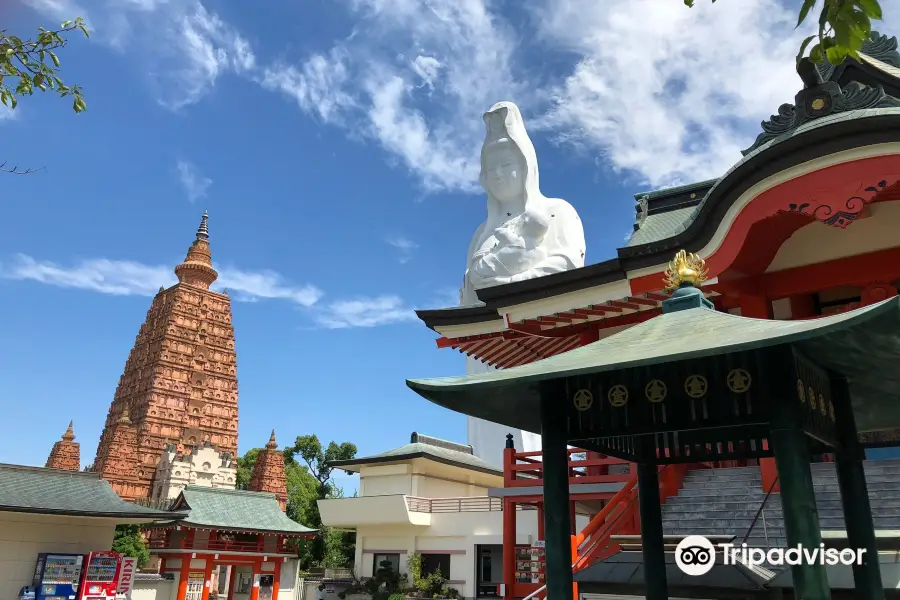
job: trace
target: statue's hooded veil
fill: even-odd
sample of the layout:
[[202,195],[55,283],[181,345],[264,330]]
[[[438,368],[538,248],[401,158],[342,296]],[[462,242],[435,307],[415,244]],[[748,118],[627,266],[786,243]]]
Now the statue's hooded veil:
[[496,226],[508,219],[500,202],[493,197],[484,182],[484,162],[485,154],[490,145],[502,139],[507,139],[523,158],[525,164],[524,185],[525,206],[527,210],[529,201],[543,198],[539,188],[539,175],[536,151],[526,131],[523,118],[517,106],[509,102],[499,102],[491,107],[483,116],[486,132],[481,152],[481,169],[480,182],[488,197],[487,216],[485,233],[491,233]]

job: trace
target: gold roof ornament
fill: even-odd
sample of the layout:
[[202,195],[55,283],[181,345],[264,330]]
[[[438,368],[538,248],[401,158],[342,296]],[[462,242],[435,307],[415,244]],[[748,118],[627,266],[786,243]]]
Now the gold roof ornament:
[[705,261],[695,254],[680,250],[669,264],[665,274],[666,291],[672,291],[678,288],[683,284],[687,283],[698,286],[707,280],[708,276],[708,271],[705,265]]

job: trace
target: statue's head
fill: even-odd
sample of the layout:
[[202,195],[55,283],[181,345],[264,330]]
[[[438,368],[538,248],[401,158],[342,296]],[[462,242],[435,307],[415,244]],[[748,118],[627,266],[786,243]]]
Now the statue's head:
[[527,199],[530,191],[537,192],[537,164],[533,146],[527,135],[519,109],[513,103],[501,102],[494,105],[484,116],[486,134],[481,153],[481,171],[480,182],[490,198],[502,204],[512,202],[518,199]]
[[503,138],[486,145],[483,151],[482,158],[482,184],[487,192],[501,203],[505,203],[523,197],[525,189],[525,173],[526,167],[524,158],[513,143],[507,138]]

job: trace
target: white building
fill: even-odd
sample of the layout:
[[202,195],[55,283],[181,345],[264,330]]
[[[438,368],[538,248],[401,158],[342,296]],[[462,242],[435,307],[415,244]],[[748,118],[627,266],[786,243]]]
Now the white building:
[[236,479],[236,459],[228,452],[220,452],[208,441],[196,447],[188,455],[178,455],[175,444],[169,444],[162,453],[155,476],[152,493],[152,500],[174,500],[187,485],[191,485],[218,488],[235,489]]
[[[318,500],[323,525],[356,531],[355,570],[358,577],[371,577],[377,565],[388,560],[402,573],[406,573],[408,556],[421,554],[424,573],[440,569],[453,588],[468,599],[491,593],[502,580],[502,540],[503,472],[473,455],[472,447],[413,433],[409,444],[381,454],[332,464],[340,469],[360,474],[359,497]],[[537,510],[519,510],[517,514],[517,544],[532,545],[537,539]],[[587,517],[579,516],[579,527],[586,525]]]

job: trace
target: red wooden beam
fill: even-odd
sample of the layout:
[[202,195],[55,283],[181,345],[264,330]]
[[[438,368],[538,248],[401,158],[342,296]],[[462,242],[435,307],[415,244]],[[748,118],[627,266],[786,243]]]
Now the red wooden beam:
[[580,316],[590,317],[591,316],[597,316],[602,317],[607,316],[609,312],[616,312],[611,310],[607,311],[594,308],[577,308],[572,310],[573,313]]
[[614,301],[610,300],[612,301],[607,301],[607,306],[619,308],[626,310],[640,310],[641,305],[623,301]]
[[879,251],[791,269],[764,274],[760,278],[761,286],[768,298],[772,300],[809,293],[814,293],[827,289],[845,285],[853,285],[864,286],[875,281],[893,282],[900,278],[900,247]]
[[670,296],[669,294],[649,292],[642,293],[642,296],[648,299],[654,300],[660,302],[667,300]]
[[629,297],[624,300],[627,302],[633,304],[655,308],[659,305],[659,301],[645,298],[637,297]]

